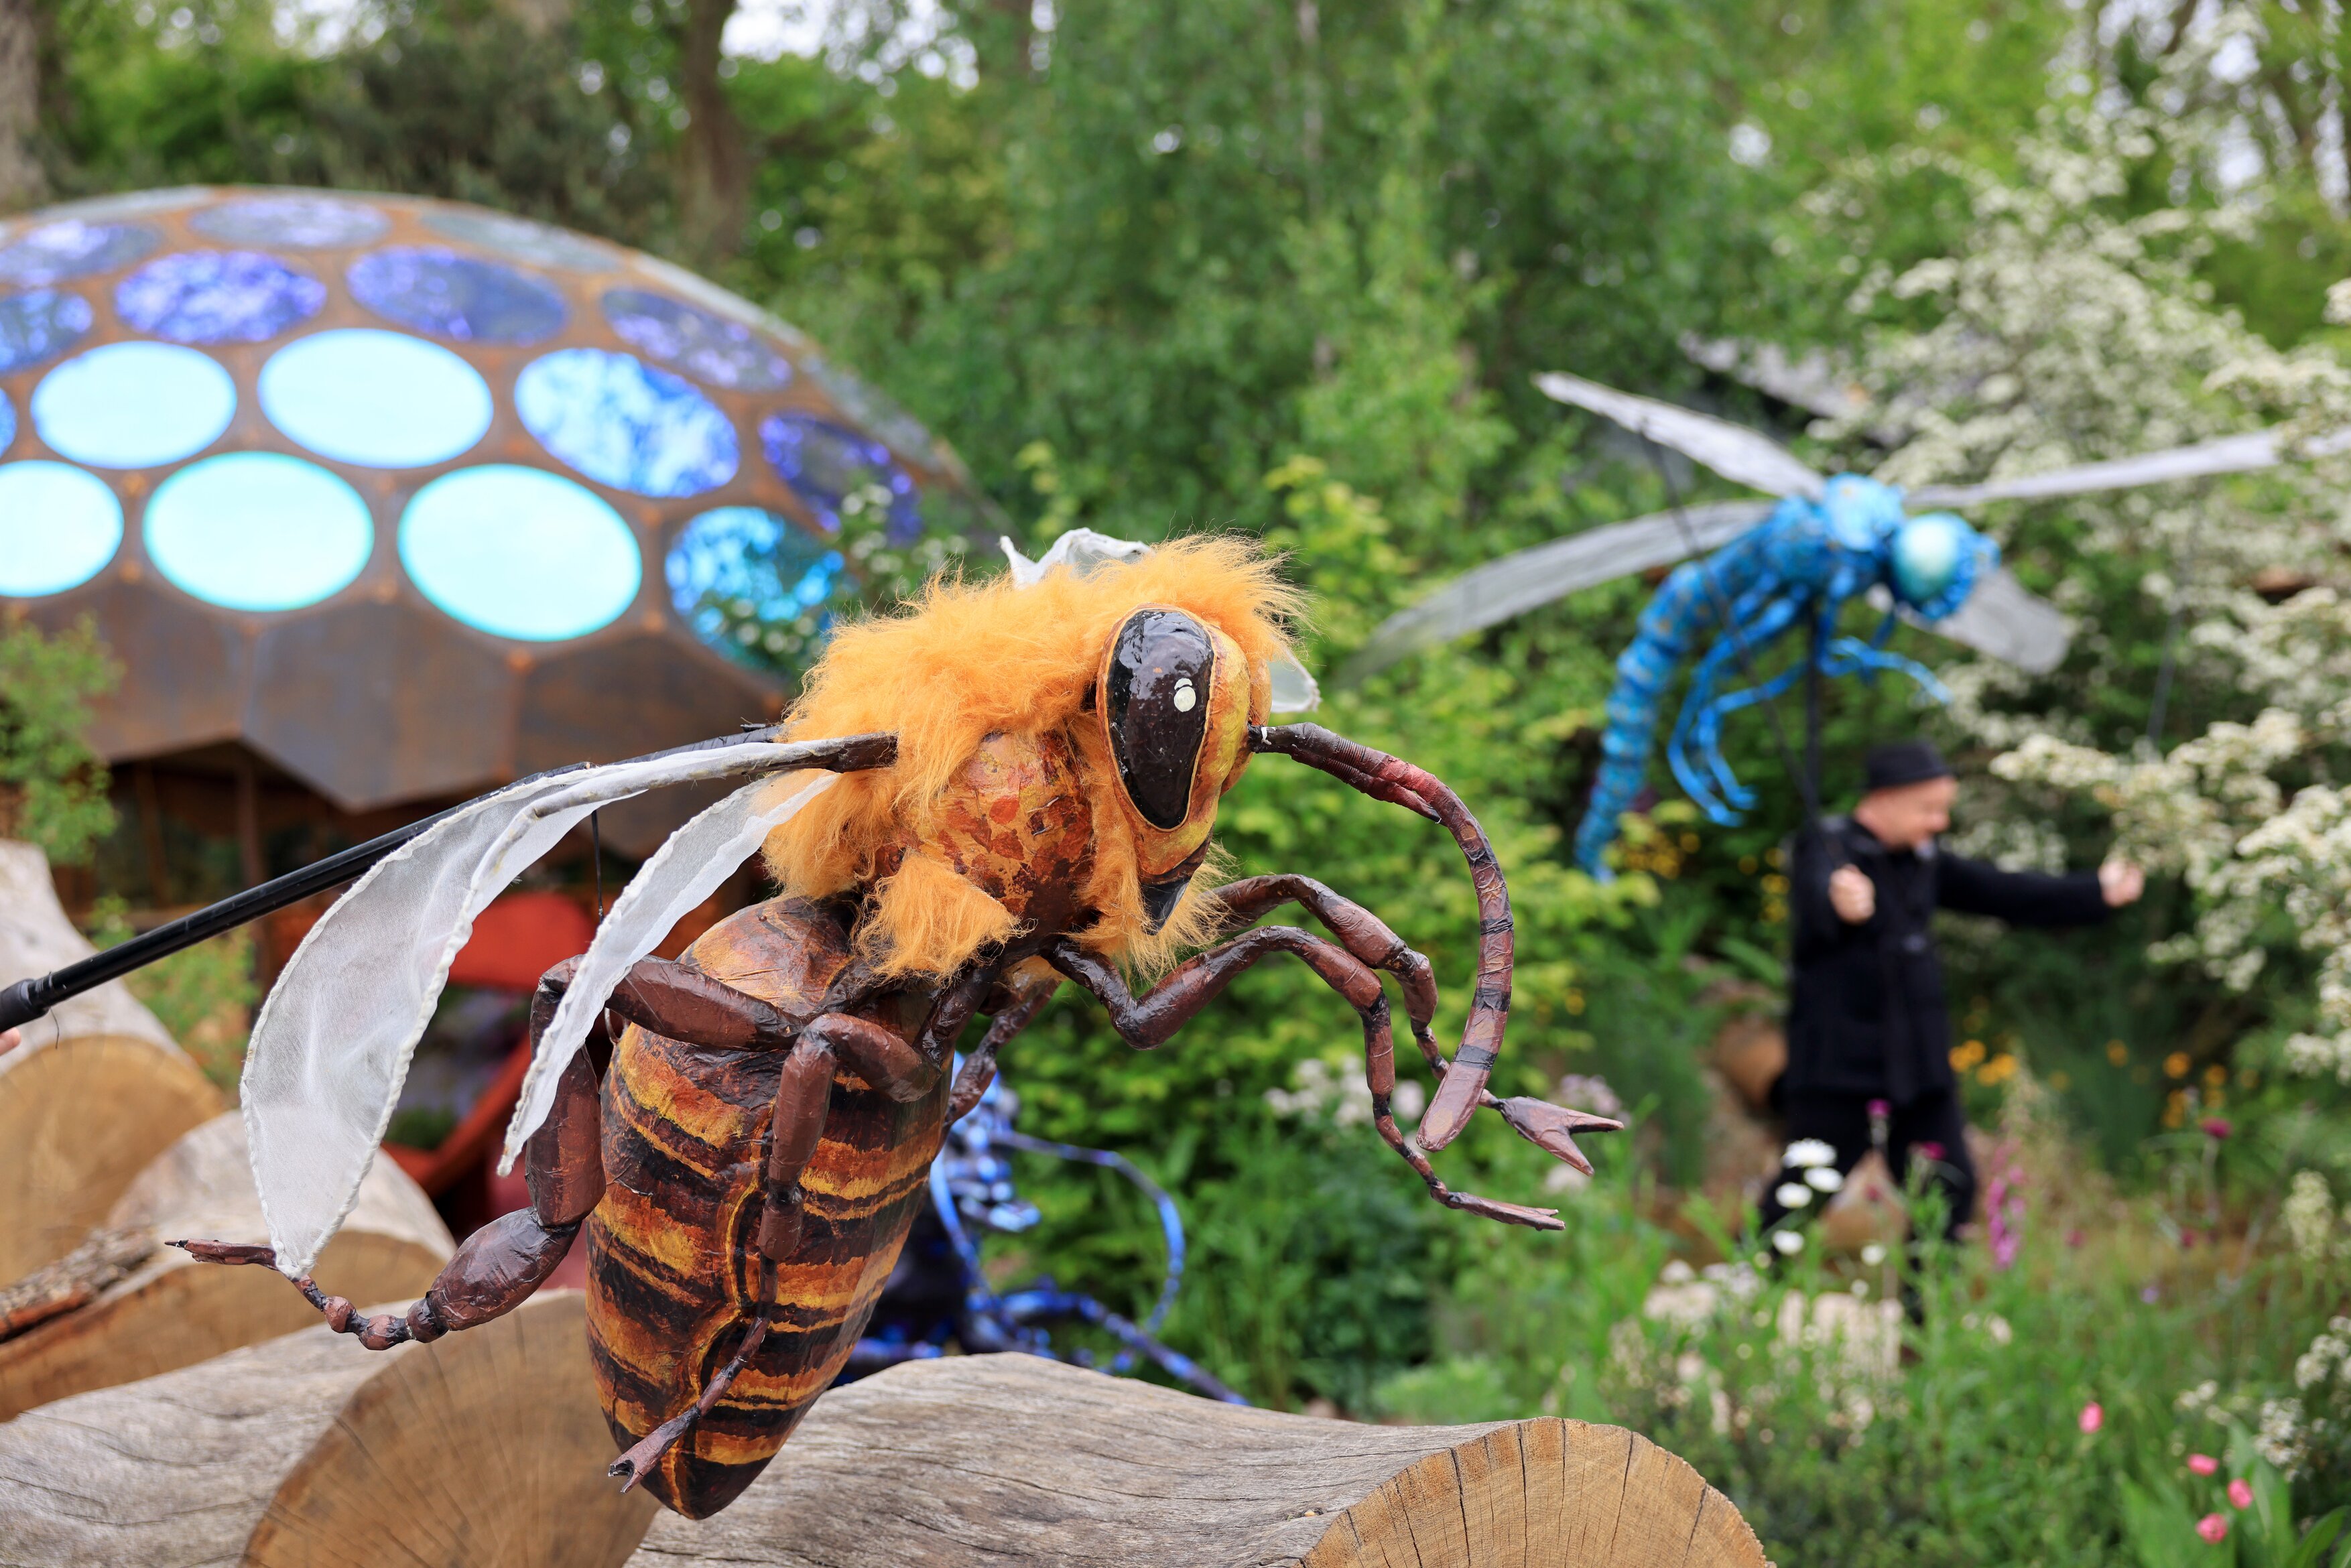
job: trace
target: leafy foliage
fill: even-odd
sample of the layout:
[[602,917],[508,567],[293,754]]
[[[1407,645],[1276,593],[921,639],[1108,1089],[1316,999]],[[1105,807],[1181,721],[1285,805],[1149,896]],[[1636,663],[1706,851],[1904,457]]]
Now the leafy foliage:
[[20,616],[0,618],[0,836],[29,840],[58,862],[78,862],[114,823],[104,768],[83,739],[91,703],[112,688],[121,674],[87,621],[60,634],[47,634]]

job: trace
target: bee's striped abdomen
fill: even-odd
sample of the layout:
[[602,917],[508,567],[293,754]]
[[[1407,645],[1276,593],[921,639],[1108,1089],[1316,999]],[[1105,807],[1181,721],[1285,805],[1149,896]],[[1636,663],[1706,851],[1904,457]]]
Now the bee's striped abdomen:
[[[780,1053],[694,1048],[632,1027],[615,1051],[602,1102],[606,1194],[590,1221],[589,1336],[607,1416],[624,1447],[686,1407],[739,1343],[756,1302],[760,1163],[780,1071]],[[695,1430],[644,1477],[643,1484],[679,1513],[700,1519],[724,1507],[758,1474],[841,1369],[871,1312],[925,1192],[926,1172],[942,1136],[946,1083],[911,1105],[836,1077],[820,1146],[802,1179],[807,1212],[800,1244],[777,1272],[776,1305],[762,1349]],[[687,955],[710,975],[779,1006],[804,1011],[847,959],[841,931],[823,912],[779,901],[744,911],[707,933]]]

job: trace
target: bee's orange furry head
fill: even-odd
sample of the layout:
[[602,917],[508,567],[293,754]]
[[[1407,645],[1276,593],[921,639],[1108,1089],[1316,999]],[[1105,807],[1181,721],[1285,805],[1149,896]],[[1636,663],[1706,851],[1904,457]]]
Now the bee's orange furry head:
[[[1255,542],[1216,535],[1169,542],[1135,562],[1053,570],[1029,589],[1017,589],[1008,574],[976,583],[942,578],[903,612],[841,628],[810,674],[788,721],[796,741],[887,730],[899,737],[893,768],[847,775],[768,837],[764,852],[770,873],[794,896],[827,897],[875,878],[878,859],[894,846],[919,845],[936,831],[936,804],[989,735],[1072,735],[1095,831],[1086,902],[1100,918],[1076,936],[1092,949],[1138,968],[1155,968],[1213,928],[1217,913],[1195,890],[1155,931],[1142,910],[1134,827],[1114,802],[1118,784],[1078,719],[1122,623],[1145,605],[1178,609],[1229,637],[1248,661],[1252,686],[1262,693],[1267,665],[1290,647],[1284,626],[1301,603]],[[916,853],[878,884],[876,903],[861,936],[868,955],[890,973],[948,975],[985,946],[1013,936],[1019,923],[999,903]]]

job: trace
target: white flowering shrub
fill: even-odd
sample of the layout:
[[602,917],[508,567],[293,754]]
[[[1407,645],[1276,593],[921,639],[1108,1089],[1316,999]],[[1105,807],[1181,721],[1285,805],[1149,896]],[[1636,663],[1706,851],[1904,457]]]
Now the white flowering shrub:
[[[2351,465],[2334,457],[2238,478],[1978,509],[1970,520],[1994,536],[2027,584],[2045,589],[2074,622],[2074,651],[2062,670],[2043,678],[1980,656],[1943,663],[1951,721],[1976,746],[1995,750],[1993,798],[1972,802],[1973,848],[2020,863],[2057,864],[2054,820],[2067,798],[2086,798],[2112,816],[2119,852],[2182,879],[2195,900],[2191,928],[2157,945],[2154,958],[2196,965],[2230,990],[2250,988],[2281,948],[2301,948],[2316,957],[2318,1031],[2297,1034],[2284,1054],[2291,1070],[2351,1080],[2351,799],[2333,781],[2351,754],[2351,601],[2329,583],[2351,551]],[[1907,486],[2022,475],[2275,426],[2294,441],[2351,425],[2351,372],[2325,350],[2278,350],[2211,301],[2196,264],[2259,214],[2247,204],[2132,211],[2123,199],[2134,171],[2159,159],[2201,168],[2223,127],[2182,91],[2177,116],[2138,110],[2058,115],[2021,152],[2014,183],[1917,150],[1885,154],[1811,198],[1810,215],[1824,224],[1876,210],[1865,197],[1873,185],[1936,179],[1965,192],[1975,223],[1958,252],[1865,276],[1849,303],[1876,321],[1855,371],[1874,397],[1852,416],[1813,427],[1823,440],[1892,442],[1877,476]],[[2176,714],[2199,731],[2166,753],[2137,736],[2152,693],[2148,653],[2178,613]],[[2190,40],[2166,68],[2199,82],[2231,33],[2224,26]]]

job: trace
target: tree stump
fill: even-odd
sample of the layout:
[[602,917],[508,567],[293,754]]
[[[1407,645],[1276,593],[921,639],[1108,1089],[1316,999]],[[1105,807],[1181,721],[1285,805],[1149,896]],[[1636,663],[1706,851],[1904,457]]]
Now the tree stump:
[[[265,1242],[267,1235],[248,1169],[243,1121],[234,1113],[215,1117],[178,1140],[142,1172],[105,1217],[92,1264],[108,1270],[78,1303],[67,1280],[60,1312],[0,1343],[0,1421],[50,1401],[172,1370],[316,1323],[318,1315],[289,1282],[271,1270],[204,1265],[162,1242],[181,1238]],[[323,1251],[314,1275],[325,1290],[358,1301],[404,1299],[423,1293],[455,1247],[428,1198],[388,1159],[379,1159],[365,1178],[350,1218]]]
[[977,1563],[1215,1568],[1299,1563],[1305,1568],[1764,1568],[1761,1547],[1731,1504],[1680,1459],[1623,1429],[1548,1418],[1460,1427],[1375,1427],[1238,1407],[1019,1354],[910,1363],[827,1395],[768,1469],[729,1509],[704,1522],[658,1516],[629,1568],[885,1565],[889,1568],[959,1568]]
[[627,1559],[658,1505],[641,1492],[623,1497],[604,1471],[616,1451],[595,1399],[580,1292],[543,1292],[505,1318],[435,1343],[374,1354],[319,1326],[141,1382],[77,1396],[0,1424],[0,1496],[5,1496],[5,1562],[26,1568],[184,1568],[231,1563],[266,1568],[615,1568]]
[[[148,1010],[115,981],[73,1000],[25,1029],[26,1045],[0,1058],[0,1284],[10,1282],[74,1249],[101,1219],[138,1171],[182,1134],[220,1112],[223,1098]],[[29,844],[0,840],[0,986],[48,972],[96,951],[64,915],[41,851]]]

